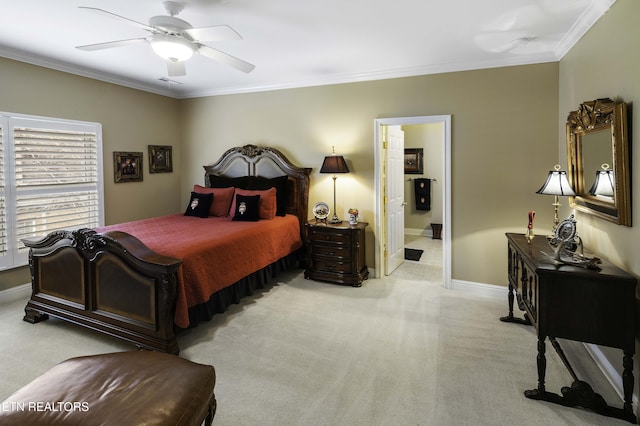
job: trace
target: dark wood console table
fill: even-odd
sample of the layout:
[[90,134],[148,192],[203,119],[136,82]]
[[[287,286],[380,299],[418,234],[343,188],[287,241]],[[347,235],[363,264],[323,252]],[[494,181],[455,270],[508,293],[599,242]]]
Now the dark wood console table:
[[[538,388],[524,391],[526,397],[574,407],[578,406],[592,410],[600,414],[637,423],[632,407],[632,396],[634,384],[633,369],[633,356],[635,352],[636,310],[635,288],[637,281],[632,275],[604,261],[598,271],[576,266],[558,264],[553,257],[553,249],[542,235],[535,238],[529,244],[524,235],[507,233],[508,245],[508,270],[509,288],[508,299],[509,313],[501,321],[535,325],[538,337],[538,352],[537,356]],[[622,408],[609,407],[602,397],[593,391],[587,383],[578,379],[556,338],[560,338],[623,349],[623,373],[624,403]],[[545,341],[547,337],[574,379],[573,385],[561,389],[562,396],[545,390],[546,350]],[[519,308],[525,312],[523,319],[513,316],[514,292]]]

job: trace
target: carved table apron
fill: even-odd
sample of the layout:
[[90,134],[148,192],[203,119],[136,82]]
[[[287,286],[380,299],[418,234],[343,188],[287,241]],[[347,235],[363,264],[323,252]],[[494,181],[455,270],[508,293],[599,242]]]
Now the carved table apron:
[[[626,272],[604,261],[599,271],[575,266],[558,264],[553,258],[553,250],[542,235],[528,243],[524,235],[507,233],[508,245],[509,313],[500,320],[536,326],[538,341],[537,367],[538,371],[538,387],[524,392],[526,397],[556,403],[567,406],[579,406],[590,409],[600,414],[623,419],[636,424],[636,418],[632,408],[632,396],[634,383],[633,370],[633,356],[635,352],[636,312],[635,288],[637,280]],[[600,395],[596,394],[586,382],[578,379],[556,338],[560,338],[623,349],[623,375],[624,401],[623,408],[610,407]],[[546,346],[545,341],[547,337],[574,379],[572,386],[561,388],[562,396],[545,390],[546,356]],[[518,318],[513,315],[514,292],[519,308],[525,312],[524,318]]]

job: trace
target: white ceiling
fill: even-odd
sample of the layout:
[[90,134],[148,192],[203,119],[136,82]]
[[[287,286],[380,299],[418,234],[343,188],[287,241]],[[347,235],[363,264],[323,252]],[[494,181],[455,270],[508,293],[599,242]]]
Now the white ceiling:
[[1,56],[178,98],[184,98],[370,80],[504,66],[558,61],[606,11],[616,0],[243,0],[183,0],[184,8],[177,16],[196,27],[228,24],[242,36],[242,40],[208,42],[210,46],[254,64],[256,69],[247,74],[199,55],[194,55],[186,64],[187,76],[170,78],[179,84],[159,80],[167,75],[166,63],[154,53],[147,42],[110,49],[90,52],[78,50],[75,46],[132,38],[147,37],[149,33],[123,20],[77,8],[81,6],[99,8],[147,25],[150,16],[167,14],[161,0],[0,0],[0,52]]

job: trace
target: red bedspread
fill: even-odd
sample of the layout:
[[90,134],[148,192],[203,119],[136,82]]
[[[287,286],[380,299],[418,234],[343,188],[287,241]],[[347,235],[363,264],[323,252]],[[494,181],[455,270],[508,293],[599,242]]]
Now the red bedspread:
[[188,308],[208,301],[213,293],[238,281],[242,278],[263,268],[302,247],[298,218],[292,215],[278,216],[271,220],[261,220],[257,222],[246,222],[232,221],[230,217],[211,217],[207,218],[189,217],[178,214],[108,226],[95,229],[99,233],[117,230],[131,234],[143,242],[147,247],[160,254],[177,258],[183,261],[178,274],[178,284],[175,324],[179,327],[185,328],[189,326]]

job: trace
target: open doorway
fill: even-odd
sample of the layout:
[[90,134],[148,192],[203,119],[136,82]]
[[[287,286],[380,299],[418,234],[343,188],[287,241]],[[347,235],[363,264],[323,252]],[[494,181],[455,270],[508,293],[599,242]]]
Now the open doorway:
[[377,236],[375,245],[376,277],[378,278],[388,274],[387,249],[393,237],[397,240],[399,229],[392,229],[393,223],[389,218],[388,205],[388,187],[399,180],[405,182],[404,170],[396,167],[389,167],[386,136],[389,126],[405,126],[441,123],[443,130],[440,151],[441,155],[442,177],[438,184],[442,199],[438,200],[442,208],[442,226],[441,230],[443,269],[443,285],[446,289],[451,287],[451,234],[450,228],[451,218],[450,188],[451,172],[450,156],[451,148],[451,115],[446,115],[434,116],[402,117],[394,118],[376,119],[374,123],[375,147],[375,207],[376,215],[375,232]]

